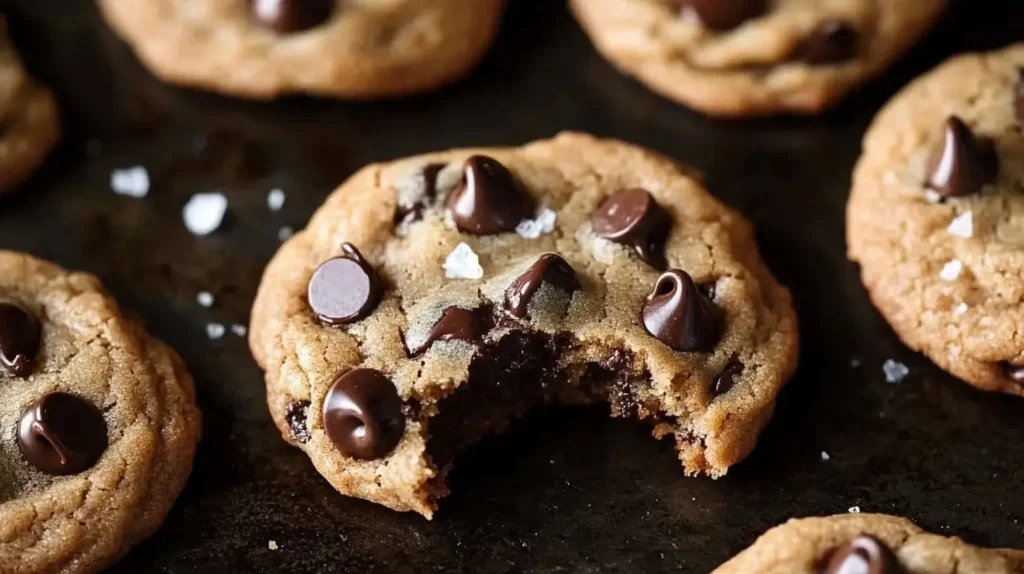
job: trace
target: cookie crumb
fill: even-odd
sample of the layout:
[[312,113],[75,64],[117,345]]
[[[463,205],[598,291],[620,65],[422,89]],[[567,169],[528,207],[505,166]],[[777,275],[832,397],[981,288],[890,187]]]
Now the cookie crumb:
[[123,169],[116,169],[112,171],[110,183],[112,189],[116,194],[136,198],[142,198],[149,194],[150,183],[148,172],[145,167],[139,166],[135,166]]
[[952,235],[963,238],[971,238],[974,232],[973,215],[973,211],[968,211],[953,219],[947,229],[947,232]]
[[275,551],[279,549],[279,547],[276,541],[271,539],[268,543],[268,548],[273,551]]
[[281,210],[285,202],[285,195],[284,191],[278,188],[270,190],[267,196],[267,205],[270,210],[276,212]]
[[208,308],[212,307],[215,301],[214,295],[207,291],[201,291],[196,295],[196,300],[199,305],[203,307]]
[[548,208],[543,208],[535,219],[524,219],[517,226],[515,231],[522,237],[528,239],[536,239],[544,234],[551,233],[554,229],[557,218],[557,213]]
[[231,326],[231,331],[237,336],[241,337],[245,337],[247,333],[247,327],[242,324],[236,323]]
[[955,306],[953,311],[955,315],[963,315],[968,311],[969,307],[966,303],[962,302]]
[[478,279],[482,278],[484,273],[482,268],[479,263],[479,258],[469,245],[463,242],[458,245],[448,256],[443,266],[447,278],[470,279]]
[[853,514],[857,514],[861,512],[861,510],[859,506],[853,506],[848,509],[849,513]]
[[282,226],[278,231],[278,237],[279,241],[285,241],[291,237],[294,233],[294,231],[291,227],[287,226]]
[[905,365],[892,359],[887,359],[883,364],[882,368],[887,382],[895,384],[903,381],[909,373],[909,368]]
[[227,197],[220,193],[200,193],[192,196],[183,209],[183,219],[188,230],[196,236],[205,236],[218,229],[222,222],[228,205]]
[[221,338],[224,336],[226,329],[224,325],[219,323],[208,323],[206,326],[206,330],[208,338],[212,340],[216,340]]
[[940,277],[946,281],[953,281],[960,277],[963,270],[963,265],[961,261],[954,259],[945,264],[940,272]]
[[828,461],[832,458],[831,457],[826,451],[821,451],[821,452],[820,456],[822,461]]

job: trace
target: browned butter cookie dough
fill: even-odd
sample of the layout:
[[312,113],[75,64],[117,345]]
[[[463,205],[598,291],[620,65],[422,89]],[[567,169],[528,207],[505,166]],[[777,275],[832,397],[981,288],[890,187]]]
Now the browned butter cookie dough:
[[251,348],[266,373],[269,408],[285,439],[306,451],[320,472],[342,493],[430,517],[446,491],[445,476],[458,449],[502,428],[532,405],[552,401],[610,403],[613,415],[639,419],[652,425],[654,436],[673,439],[686,474],[722,475],[752,449],[797,358],[797,327],[788,292],[775,281],[758,256],[749,223],[709,195],[689,172],[664,157],[625,143],[575,133],[515,148],[454,150],[364,167],[332,194],[304,229],[282,247],[267,268],[252,311]]
[[939,366],[980,389],[1024,396],[1024,131],[1024,43],[990,53],[958,56],[904,88],[878,115],[863,141],[863,152],[855,171],[847,212],[847,232],[850,257],[861,264],[861,276],[873,301],[906,345],[927,355]]
[[167,81],[244,97],[263,99],[298,93],[355,99],[399,96],[427,91],[466,76],[487,51],[498,29],[505,0],[101,0],[98,4],[111,26],[125,39],[154,74]]
[[885,69],[921,37],[945,9],[948,0],[570,0],[571,8],[598,50],[617,67],[667,98],[712,115],[737,117],[784,113],[817,113],[839,102],[850,92]]
[[715,570],[712,574],[1016,574],[1024,572],[1024,552],[1018,550],[981,548],[969,545],[958,538],[929,534],[905,518],[879,514],[845,514],[791,520],[766,532],[751,546]]
[[201,426],[190,376],[175,352],[123,317],[116,304],[92,275],[69,272],[55,265],[21,253],[0,250],[0,573],[9,574],[52,572],[95,572],[110,564],[157,529],[188,477]]

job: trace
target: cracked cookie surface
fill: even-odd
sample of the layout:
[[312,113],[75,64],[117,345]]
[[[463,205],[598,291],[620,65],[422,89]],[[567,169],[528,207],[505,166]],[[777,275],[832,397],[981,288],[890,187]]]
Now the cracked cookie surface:
[[21,253],[0,250],[0,398],[0,571],[7,573],[64,572],[94,572],[104,568],[157,529],[188,477],[201,426],[191,379],[180,359],[170,348],[145,333],[140,326],[122,317],[117,305],[92,275],[69,272],[55,265]]
[[989,549],[972,546],[955,537],[945,537],[926,532],[905,518],[879,514],[845,514],[791,520],[766,532],[751,546],[715,570],[712,574],[838,574],[864,572],[875,574],[1011,574],[1024,571],[1024,552],[1010,549]]
[[759,258],[749,222],[710,196],[693,174],[667,158],[625,143],[576,133],[515,148],[453,150],[364,167],[338,188],[301,231],[283,245],[267,267],[253,309],[249,343],[266,376],[269,409],[284,438],[305,451],[318,469],[340,492],[430,517],[445,492],[444,477],[458,449],[504,427],[532,405],[547,402],[610,402],[612,415],[638,418],[653,424],[655,436],[674,439],[685,473],[719,476],[749,453],[771,415],[777,394],[794,370],[797,354],[797,327],[788,292],[776,282]]
[[958,56],[904,88],[878,115],[863,141],[863,152],[855,170],[847,212],[847,235],[850,258],[861,264],[861,276],[873,301],[906,345],[925,354],[939,366],[980,389],[1024,395],[1024,160],[1024,96],[1024,45],[1019,44],[996,52]]
[[500,22],[505,0],[262,0],[102,0],[98,3],[111,26],[127,41],[150,70],[163,80],[245,97],[264,99],[299,93],[355,99],[398,96],[426,91],[452,82],[468,73],[489,48]]
[[598,50],[615,66],[666,97],[710,115],[739,117],[783,113],[817,113],[837,103],[851,91],[886,68],[922,36],[945,9],[945,0],[571,0],[571,8]]

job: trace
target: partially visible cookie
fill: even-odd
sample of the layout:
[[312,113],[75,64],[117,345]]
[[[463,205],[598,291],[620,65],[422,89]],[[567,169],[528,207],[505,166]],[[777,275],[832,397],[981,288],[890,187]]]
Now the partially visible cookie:
[[955,537],[949,538],[928,533],[904,518],[879,514],[845,514],[791,520],[766,532],[751,546],[715,570],[712,574],[1014,574],[1024,571],[1024,551],[1005,549],[989,549],[972,546]]
[[851,91],[885,69],[925,33],[946,7],[946,0],[834,0],[830,1],[786,0],[571,0],[571,8],[599,51],[616,66],[664,96],[710,115],[739,117],[783,113],[815,114],[839,102]]
[[178,0],[100,0],[99,4],[109,23],[130,45],[153,73],[167,81],[240,96],[264,99],[299,93],[346,98],[392,97],[427,91],[466,76],[488,49],[500,23],[505,0]]
[[847,233],[850,258],[861,264],[861,276],[873,301],[906,345],[927,355],[939,366],[980,389],[1024,395],[1024,132],[1024,43],[1000,51],[956,57],[907,86],[878,115],[863,141],[863,152],[855,170],[847,212]]
[[92,275],[74,273],[21,253],[0,250],[0,572],[7,574],[49,572],[94,572],[104,568],[157,529],[187,480],[200,431],[200,416],[195,403],[192,381],[177,354],[122,316],[116,304]]
[[25,71],[6,33],[6,24],[0,16],[0,194],[10,191],[36,170],[42,163],[59,138],[59,123],[56,103],[49,90],[35,82]]
[[366,167],[334,191],[304,230],[283,245],[266,269],[253,309],[249,344],[265,372],[270,411],[286,440],[305,450],[319,471],[342,493],[430,517],[446,491],[445,476],[460,448],[502,428],[533,405],[549,401],[608,402],[614,415],[651,423],[654,435],[675,441],[685,473],[720,476],[749,453],[772,413],[776,397],[795,367],[798,343],[796,322],[789,295],[760,260],[749,222],[711,197],[692,173],[665,157],[625,143],[578,134],[564,134],[518,148],[452,150]]

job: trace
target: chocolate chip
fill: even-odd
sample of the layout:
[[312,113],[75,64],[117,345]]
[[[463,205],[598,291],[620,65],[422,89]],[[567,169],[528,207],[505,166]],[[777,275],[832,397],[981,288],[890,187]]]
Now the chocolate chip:
[[474,342],[480,341],[489,329],[480,310],[467,310],[457,307],[449,307],[443,312],[442,316],[432,327],[423,343],[411,351],[411,356],[419,355],[428,349],[436,341],[460,340]]
[[465,160],[463,180],[449,196],[446,202],[446,206],[452,219],[460,231],[480,235],[495,234],[514,230],[521,220],[529,217],[534,211],[534,199],[524,192],[512,173],[498,161],[487,156],[477,155]]
[[1001,365],[1006,376],[1016,383],[1024,385],[1024,365],[1015,365],[1009,362],[1003,362]]
[[324,427],[328,436],[341,451],[355,458],[366,459],[381,458],[391,451],[401,439],[405,425],[401,400],[393,383],[384,375],[378,371],[366,368],[356,368],[345,373],[338,378],[328,391],[323,404]]
[[716,378],[713,385],[713,392],[715,396],[721,395],[726,393],[733,388],[737,380],[742,374],[744,370],[744,365],[733,358]]
[[1015,88],[1014,105],[1016,118],[1019,126],[1024,127],[1024,68],[1020,68],[1018,71],[1018,80]]
[[797,49],[797,58],[813,65],[833,64],[849,60],[856,56],[858,49],[858,33],[853,27],[841,20],[827,20],[820,23],[800,45]]
[[565,292],[570,295],[581,287],[573,268],[560,256],[553,254],[545,254],[540,257],[528,270],[519,277],[506,289],[504,305],[505,309],[515,316],[521,318],[526,316],[529,303],[543,283],[547,283]]
[[327,20],[332,13],[335,0],[252,0],[252,13],[257,22],[266,27],[281,33],[291,33],[306,30],[317,26]]
[[107,427],[102,413],[91,403],[77,395],[61,392],[55,392],[46,395],[24,410],[18,426],[18,443],[21,451],[28,462],[42,472],[53,475],[66,475],[79,473],[91,467],[108,447]]
[[720,312],[714,304],[698,290],[692,279],[686,272],[674,269],[664,273],[659,277],[651,294],[647,297],[642,313],[642,322],[646,330],[657,339],[677,351],[710,351],[717,342],[720,335]]
[[705,27],[715,30],[728,30],[738,26],[747,20],[754,18],[764,13],[767,8],[767,0],[681,0],[681,9],[684,14],[690,14],[696,17]]
[[291,401],[287,406],[285,413],[285,418],[289,428],[289,432],[292,439],[299,443],[305,443],[309,441],[311,437],[307,426],[308,412],[311,403],[307,400]]
[[874,537],[863,535],[856,538],[849,544],[834,551],[822,574],[845,574],[854,572],[868,574],[900,574],[904,571],[891,550]]
[[998,170],[998,159],[991,141],[983,138],[977,138],[966,124],[957,116],[951,116],[945,121],[942,141],[934,150],[929,162],[927,186],[945,197],[957,197],[977,193],[983,185],[990,182],[996,177]]
[[408,224],[422,219],[423,213],[434,201],[437,195],[437,176],[446,165],[442,163],[431,163],[426,165],[421,169],[418,177],[422,180],[418,183],[422,186],[422,193],[413,204],[404,206],[399,205],[395,212],[394,224]]
[[18,377],[26,377],[30,374],[33,361],[39,349],[41,330],[38,322],[30,313],[21,307],[12,303],[0,303],[0,362],[6,370]]
[[341,246],[346,255],[326,260],[315,270],[308,283],[307,296],[309,305],[322,323],[333,326],[348,324],[363,318],[371,312],[379,302],[383,289],[376,273],[353,245],[346,243]]
[[671,226],[671,218],[658,204],[650,193],[640,188],[632,188],[615,193],[602,203],[592,215],[591,219],[594,231],[599,237],[632,247],[640,258],[657,269],[664,269],[667,265],[663,251]]

